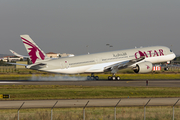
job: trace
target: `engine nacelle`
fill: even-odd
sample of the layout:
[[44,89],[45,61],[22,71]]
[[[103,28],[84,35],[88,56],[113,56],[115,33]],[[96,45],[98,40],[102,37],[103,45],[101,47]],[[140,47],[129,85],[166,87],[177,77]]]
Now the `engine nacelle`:
[[135,65],[137,66],[133,68],[134,72],[137,73],[147,73],[152,71],[153,66],[151,62],[149,62],[145,61],[147,62],[142,62],[138,64]]

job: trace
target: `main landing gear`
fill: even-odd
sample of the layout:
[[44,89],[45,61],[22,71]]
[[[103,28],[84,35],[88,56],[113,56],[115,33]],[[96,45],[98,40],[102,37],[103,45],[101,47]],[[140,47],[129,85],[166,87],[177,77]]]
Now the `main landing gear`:
[[91,76],[87,76],[87,80],[99,80],[99,77],[98,76],[94,76],[94,73],[91,73]]
[[115,81],[116,80],[120,80],[120,77],[119,76],[115,76],[114,72],[112,75],[113,76],[108,76],[108,80],[114,80]]
[[[87,76],[87,80],[99,80],[99,77],[98,76],[94,76],[94,73],[91,73],[91,76]],[[119,82],[120,78],[119,76],[115,76],[114,72],[112,75],[113,76],[108,76],[108,80],[114,80],[112,81],[118,80]]]

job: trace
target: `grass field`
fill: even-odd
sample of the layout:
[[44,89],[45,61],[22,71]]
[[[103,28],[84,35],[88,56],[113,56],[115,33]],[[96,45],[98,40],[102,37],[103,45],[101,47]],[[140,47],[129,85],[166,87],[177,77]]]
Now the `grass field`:
[[[86,120],[113,120],[114,118],[114,108],[112,107],[99,107],[93,108],[95,107],[89,108],[87,106],[85,113]],[[142,107],[117,107],[116,110],[116,119],[119,120],[140,120],[144,119],[144,108]],[[53,120],[82,120],[83,118],[83,109],[81,108],[54,108],[53,113]],[[146,120],[171,120],[173,115],[172,108],[173,107],[167,106],[162,106],[160,107],[147,107],[146,110]],[[21,109],[19,115],[20,120],[50,120],[51,116],[51,109]],[[1,120],[17,120],[17,110],[13,109],[13,110],[8,109],[4,110],[0,110],[0,116]],[[180,109],[177,105],[175,108],[175,120],[177,120],[180,118],[180,114],[178,114],[180,111]]]
[[180,88],[170,88],[146,87],[118,87],[94,86],[90,87],[86,86],[79,86],[51,85],[2,85],[1,84],[0,89],[1,94],[10,94],[11,98],[6,100],[16,100],[45,99],[76,99],[95,98],[126,98],[131,97],[135,98],[140,97],[144,97],[142,98],[149,97],[153,98],[156,97],[179,97],[180,95]]

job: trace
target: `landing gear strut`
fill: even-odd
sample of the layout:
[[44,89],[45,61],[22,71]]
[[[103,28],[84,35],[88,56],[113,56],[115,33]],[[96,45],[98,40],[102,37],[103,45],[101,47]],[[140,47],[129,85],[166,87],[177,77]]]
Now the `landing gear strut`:
[[91,76],[87,76],[87,80],[99,80],[99,77],[98,76],[94,76],[94,73],[91,73]]
[[112,75],[113,76],[108,76],[108,80],[120,80],[120,77],[119,76],[115,76],[114,72]]

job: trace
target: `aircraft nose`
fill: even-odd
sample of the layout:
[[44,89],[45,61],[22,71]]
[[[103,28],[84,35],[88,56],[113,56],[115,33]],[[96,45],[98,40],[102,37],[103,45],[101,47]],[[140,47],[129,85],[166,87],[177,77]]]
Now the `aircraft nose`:
[[177,57],[176,56],[174,52],[173,55],[173,59]]

